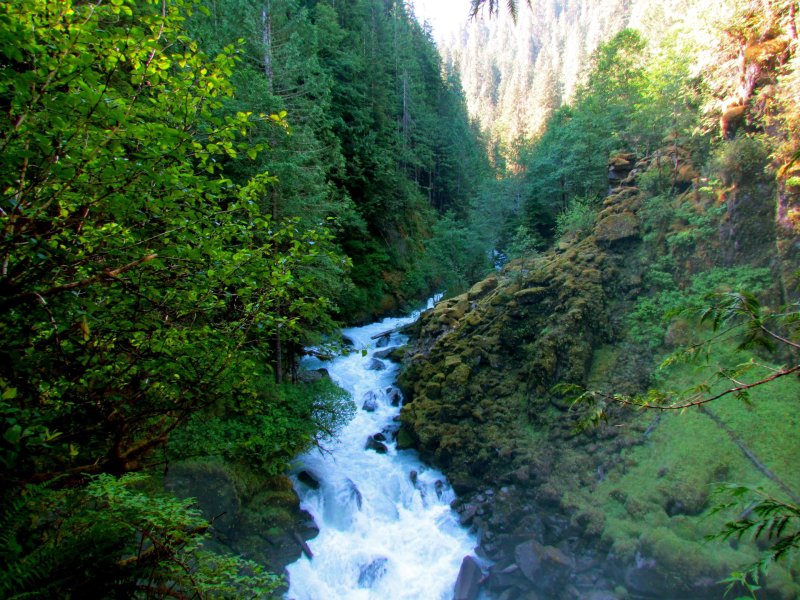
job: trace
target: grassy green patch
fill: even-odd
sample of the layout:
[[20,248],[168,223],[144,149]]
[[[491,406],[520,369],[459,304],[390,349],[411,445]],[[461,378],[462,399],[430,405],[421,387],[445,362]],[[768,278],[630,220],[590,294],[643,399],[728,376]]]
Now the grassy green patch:
[[[705,536],[719,532],[725,520],[737,518],[737,514],[710,515],[710,509],[726,499],[714,494],[720,483],[731,482],[762,487],[780,496],[786,496],[776,484],[758,470],[732,438],[732,433],[778,478],[796,494],[800,489],[800,431],[796,400],[800,397],[800,381],[786,378],[755,389],[749,405],[730,397],[712,403],[708,408],[729,430],[724,429],[707,414],[695,409],[663,414],[644,445],[625,448],[614,461],[616,465],[591,494],[578,492],[572,500],[581,509],[598,508],[606,516],[602,536],[618,557],[630,559],[638,550],[689,580],[703,576],[724,577],[733,570],[758,559],[758,551],[754,544],[744,541],[740,544],[705,540]],[[684,363],[663,374],[662,389],[686,389],[714,372],[715,364],[699,368]],[[770,570],[769,585],[787,598],[797,597],[800,587],[792,579],[783,565]],[[718,358],[725,364],[748,358],[728,353]],[[652,418],[654,413],[645,412],[640,418]]]

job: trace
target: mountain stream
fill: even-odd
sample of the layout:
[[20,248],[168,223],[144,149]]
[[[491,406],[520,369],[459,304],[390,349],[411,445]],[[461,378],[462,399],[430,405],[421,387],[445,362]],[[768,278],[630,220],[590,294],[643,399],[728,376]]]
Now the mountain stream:
[[455,496],[442,473],[422,463],[414,450],[397,450],[392,434],[399,427],[400,393],[394,385],[397,366],[384,357],[382,351],[403,344],[404,337],[397,333],[373,339],[377,335],[413,322],[418,315],[402,318],[391,318],[362,327],[345,329],[342,334],[354,342],[355,350],[328,362],[309,357],[303,365],[308,369],[325,368],[336,383],[351,393],[358,409],[355,417],[341,432],[337,440],[326,445],[326,453],[315,449],[300,457],[293,480],[303,508],[311,513],[320,531],[318,536],[308,542],[313,558],[304,556],[288,567],[290,586],[287,598],[291,600],[451,600],[462,559],[473,552],[477,540],[459,525],[457,516],[448,506]]

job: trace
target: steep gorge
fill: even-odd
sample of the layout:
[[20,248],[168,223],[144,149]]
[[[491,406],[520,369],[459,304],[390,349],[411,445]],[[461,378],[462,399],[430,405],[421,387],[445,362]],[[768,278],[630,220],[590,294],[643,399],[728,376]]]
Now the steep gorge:
[[[583,432],[575,430],[587,411],[551,390],[555,384],[569,382],[610,393],[635,394],[652,387],[655,368],[665,349],[691,340],[692,321],[680,318],[661,333],[665,341],[631,336],[636,306],[654,290],[652,277],[672,238],[672,275],[688,297],[696,277],[709,272],[724,274],[722,288],[756,277],[772,281],[763,291],[776,302],[794,284],[783,276],[798,265],[792,251],[781,254],[775,250],[775,185],[762,176],[746,179],[720,196],[701,189],[687,152],[680,151],[683,192],[671,200],[655,197],[639,186],[661,168],[659,152],[638,162],[632,155],[615,155],[608,165],[612,188],[589,233],[560,241],[550,252],[513,262],[461,295],[443,302],[416,323],[401,380],[408,399],[402,414],[406,441],[446,472],[463,499],[458,503],[463,522],[475,528],[481,541],[479,553],[495,562],[487,585],[501,598],[574,598],[717,598],[722,594],[721,578],[753,556],[751,549],[738,554],[724,544],[704,545],[703,538],[720,520],[708,517],[714,482],[760,480],[760,475],[725,432],[701,413],[678,416],[609,408],[610,421]],[[754,397],[756,408],[748,409],[732,400],[720,408],[721,418],[796,492],[800,487],[795,468],[798,439],[794,406],[800,386],[793,380],[780,389]],[[698,235],[698,227],[675,215],[674,206],[713,219],[713,232],[698,243],[676,244],[676,239]],[[768,597],[792,599],[799,589],[787,572],[775,567],[768,581]],[[672,205],[671,217],[653,217]],[[772,443],[760,437],[767,429],[775,436]]]

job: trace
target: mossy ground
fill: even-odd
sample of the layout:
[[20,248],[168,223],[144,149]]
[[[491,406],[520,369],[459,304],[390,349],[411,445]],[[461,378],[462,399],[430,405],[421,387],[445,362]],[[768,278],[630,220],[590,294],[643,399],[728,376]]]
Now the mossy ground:
[[[590,488],[569,486],[570,477],[557,480],[569,488],[564,490],[565,504],[572,506],[576,515],[582,515],[589,533],[597,533],[615,556],[624,561],[631,560],[637,552],[655,559],[674,573],[680,573],[689,581],[711,576],[721,579],[759,558],[759,548],[752,542],[709,541],[705,537],[720,532],[725,522],[740,516],[734,510],[711,515],[713,507],[730,500],[717,489],[726,482],[758,487],[785,499],[786,494],[758,469],[726,431],[709,414],[694,408],[676,413],[660,413],[644,410],[625,423],[629,428],[633,422],[649,426],[658,420],[644,443],[623,448],[610,460],[605,461],[610,467],[603,480]],[[750,405],[729,395],[707,407],[779,479],[793,492],[800,492],[800,417],[797,411],[800,383],[796,378],[786,378],[753,390]],[[664,373],[661,383],[663,389],[686,389],[714,373],[717,365],[713,363],[702,366],[680,365]],[[769,587],[782,598],[796,598],[800,592],[796,571],[792,576],[785,565],[776,565],[769,572]],[[725,365],[748,357],[726,352],[716,357]],[[567,451],[561,464],[577,461],[583,450],[575,448]],[[595,368],[608,364],[611,351],[597,353]]]

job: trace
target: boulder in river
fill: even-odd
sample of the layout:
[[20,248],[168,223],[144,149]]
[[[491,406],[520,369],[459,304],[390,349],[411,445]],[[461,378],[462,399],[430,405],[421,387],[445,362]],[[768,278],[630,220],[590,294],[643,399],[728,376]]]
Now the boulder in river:
[[348,478],[347,480],[350,493],[351,497],[355,502],[358,509],[361,510],[363,502],[363,498],[361,492],[353,481]]
[[481,569],[477,561],[473,556],[464,556],[455,585],[453,600],[475,600],[479,594],[482,577]]
[[399,406],[402,400],[402,394],[399,389],[393,387],[387,395],[390,403],[393,407]]
[[374,391],[369,391],[363,396],[363,400],[362,409],[368,412],[374,412],[377,408],[377,396]]
[[320,488],[320,482],[313,474],[306,470],[303,470],[298,473],[297,477],[299,481],[311,488],[316,490]]
[[368,370],[377,371],[381,371],[386,369],[385,363],[380,360],[376,358],[372,358],[367,368]]
[[376,343],[376,347],[379,348],[385,348],[390,342],[390,337],[388,334],[379,338]]
[[379,454],[387,454],[388,450],[387,446],[383,442],[376,439],[375,435],[371,435],[367,440],[365,445],[365,449],[369,450],[373,450]]
[[380,557],[375,559],[368,564],[361,567],[358,580],[358,588],[369,588],[386,573],[387,569],[386,565],[389,559],[385,557]]

